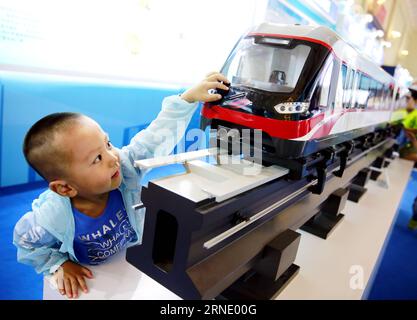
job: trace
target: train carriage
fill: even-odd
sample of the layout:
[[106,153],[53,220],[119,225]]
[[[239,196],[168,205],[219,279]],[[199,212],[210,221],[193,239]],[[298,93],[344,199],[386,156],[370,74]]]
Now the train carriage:
[[231,82],[230,90],[225,92],[222,99],[214,103],[206,103],[202,110],[202,127],[240,129],[244,128],[261,129],[263,158],[271,162],[277,159],[297,159],[304,158],[321,150],[379,132],[385,132],[390,127],[395,103],[394,98],[398,90],[394,78],[373,62],[362,55],[330,29],[322,26],[279,25],[268,23],[263,23],[241,38],[227,59],[221,71]]

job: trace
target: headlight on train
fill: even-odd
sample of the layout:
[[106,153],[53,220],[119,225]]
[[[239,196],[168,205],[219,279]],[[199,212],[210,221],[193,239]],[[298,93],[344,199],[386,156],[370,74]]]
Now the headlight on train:
[[284,103],[281,103],[275,106],[274,107],[277,112],[281,114],[289,114],[300,113],[304,113],[308,110],[309,106],[309,102],[288,102]]

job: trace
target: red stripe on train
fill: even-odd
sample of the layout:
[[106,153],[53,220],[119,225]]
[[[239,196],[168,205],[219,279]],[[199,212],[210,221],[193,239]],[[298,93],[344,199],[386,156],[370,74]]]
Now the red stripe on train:
[[245,127],[256,129],[261,129],[272,137],[284,139],[293,139],[301,137],[307,134],[318,123],[324,119],[324,114],[322,113],[310,119],[297,121],[281,120],[272,119],[240,112],[220,107],[221,106],[214,106],[210,107],[204,106],[202,109],[202,114],[205,118],[212,119],[216,119],[238,124]]
[[331,133],[330,132],[338,120],[343,116],[345,112],[343,112],[341,113],[335,114],[326,122],[320,126],[317,130],[310,138],[310,139],[314,139],[324,137],[329,135]]

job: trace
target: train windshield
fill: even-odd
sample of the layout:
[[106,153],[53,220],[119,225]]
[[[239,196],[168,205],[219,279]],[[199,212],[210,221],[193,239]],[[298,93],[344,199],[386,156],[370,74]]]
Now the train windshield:
[[306,45],[300,44],[293,47],[278,45],[265,44],[255,43],[255,38],[246,38],[241,41],[227,61],[222,71],[232,83],[233,86],[243,86],[250,87],[272,92],[288,93],[293,91],[297,83],[310,51],[310,47]]

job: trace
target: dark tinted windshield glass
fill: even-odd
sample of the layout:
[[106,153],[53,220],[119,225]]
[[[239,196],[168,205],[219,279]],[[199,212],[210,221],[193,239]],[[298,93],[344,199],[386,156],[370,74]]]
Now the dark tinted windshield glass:
[[285,93],[293,91],[297,83],[310,51],[310,47],[306,45],[300,44],[292,48],[284,46],[275,46],[255,43],[254,38],[246,38],[241,41],[227,62],[222,71],[231,81],[233,85],[237,86],[242,85],[272,92],[281,92]]

